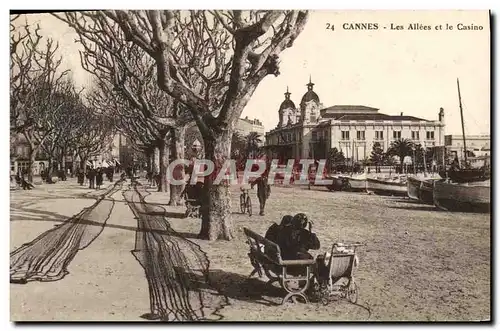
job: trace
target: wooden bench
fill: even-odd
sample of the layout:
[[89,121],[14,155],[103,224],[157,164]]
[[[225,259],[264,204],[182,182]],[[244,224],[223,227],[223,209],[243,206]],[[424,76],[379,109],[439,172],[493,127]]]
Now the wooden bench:
[[[246,228],[242,228],[247,238],[247,242],[250,247],[250,251],[248,255],[251,263],[254,269],[249,276],[250,279],[256,272],[261,278],[263,275],[262,270],[269,280],[267,283],[269,285],[277,281],[287,293],[280,304],[283,304],[291,299],[295,302],[298,297],[303,298],[306,303],[310,302],[305,295],[305,293],[311,283],[313,269],[316,262],[314,259],[306,260],[282,260],[280,247],[275,243]],[[297,282],[297,288],[292,287],[292,282]],[[293,272],[294,275],[290,274],[290,269],[301,272]]]

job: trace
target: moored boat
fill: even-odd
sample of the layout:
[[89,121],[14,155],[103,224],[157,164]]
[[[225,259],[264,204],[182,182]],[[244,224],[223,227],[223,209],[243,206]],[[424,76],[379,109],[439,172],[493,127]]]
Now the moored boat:
[[463,183],[450,183],[442,180],[440,181],[435,181],[433,187],[433,199],[435,206],[442,210],[451,211],[490,213],[491,211],[491,192],[490,181]]
[[419,199],[422,203],[429,204],[434,204],[433,195],[433,185],[434,181],[437,181],[437,179],[426,179],[421,182],[421,184],[419,194]]
[[417,200],[423,203],[428,204],[434,204],[433,197],[433,182],[440,179],[439,177],[430,177],[432,178],[424,177],[415,177],[411,176],[413,177],[408,177],[407,182],[407,194],[410,199]]
[[346,190],[351,191],[366,191],[367,181],[365,174],[360,176],[340,176],[338,177],[344,180],[347,180],[347,186]]
[[407,182],[407,193],[409,198],[415,200],[419,200],[420,191],[422,183],[422,181],[414,177],[408,177]]
[[397,180],[385,179],[377,179],[367,178],[367,191],[370,191],[380,195],[407,196],[408,189],[406,180],[402,178],[398,178]]

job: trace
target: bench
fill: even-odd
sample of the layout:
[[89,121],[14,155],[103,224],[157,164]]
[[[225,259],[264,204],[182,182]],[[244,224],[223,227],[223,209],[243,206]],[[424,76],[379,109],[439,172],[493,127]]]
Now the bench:
[[[258,273],[259,277],[263,276],[263,270],[269,281],[267,282],[268,286],[277,281],[288,294],[282,300],[281,305],[291,299],[295,302],[298,297],[302,298],[307,304],[309,301],[305,294],[309,287],[313,273],[313,269],[316,262],[314,259],[306,260],[282,260],[280,247],[275,243],[254,232],[247,228],[243,228],[248,243],[250,247],[250,251],[248,254],[251,263],[254,269],[249,276],[250,279],[254,274]],[[292,282],[297,282],[297,288],[292,287]],[[290,269],[297,272],[290,273]]]
[[189,218],[187,217],[199,218],[201,217],[201,213],[200,211],[201,205],[199,201],[195,199],[187,199],[186,197],[185,201],[186,209],[185,216],[183,217]]

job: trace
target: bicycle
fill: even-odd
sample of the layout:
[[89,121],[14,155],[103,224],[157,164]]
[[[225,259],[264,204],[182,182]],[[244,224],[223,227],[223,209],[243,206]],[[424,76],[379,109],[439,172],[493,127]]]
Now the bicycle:
[[251,199],[249,193],[249,189],[247,188],[241,188],[242,194],[241,192],[240,199],[240,209],[242,214],[248,213],[250,217],[251,215],[252,217],[252,206]]

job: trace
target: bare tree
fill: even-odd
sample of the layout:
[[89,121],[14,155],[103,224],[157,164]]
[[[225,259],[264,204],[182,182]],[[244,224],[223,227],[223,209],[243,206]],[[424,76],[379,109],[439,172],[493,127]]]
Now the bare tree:
[[[123,34],[116,23],[104,16],[96,17],[89,13],[67,13],[63,16],[59,15],[54,15],[74,28],[78,35],[78,40],[82,45],[84,50],[81,54],[82,66],[105,84],[112,84],[113,90],[108,93],[119,93],[132,107],[120,107],[117,116],[124,116],[123,108],[129,111],[129,115],[140,117],[146,126],[163,127],[169,130],[169,142],[172,146],[173,158],[184,158],[184,137],[186,124],[192,121],[184,107],[170,97],[158,87],[156,80],[156,67],[154,61],[138,46],[130,47],[127,43]],[[168,153],[166,149],[172,147],[165,141],[158,140],[159,144],[161,161],[160,168],[160,182],[159,189],[163,191],[167,190],[167,181]],[[169,204],[179,205],[183,187],[179,185],[171,185]],[[161,133],[166,130],[160,128]],[[96,33],[97,29],[102,33]],[[165,134],[163,140],[167,139]]]
[[38,33],[39,27],[33,28],[26,24],[19,28],[15,27],[11,19],[11,45],[10,50],[11,54],[10,79],[11,86],[10,93],[11,102],[10,113],[10,123],[11,129],[14,133],[24,135],[29,145],[29,159],[28,180],[33,181],[34,164],[36,156],[41,147],[53,132],[54,128],[53,124],[60,115],[67,100],[60,97],[65,88],[63,80],[68,71],[60,71],[61,58],[55,58],[59,46],[52,39],[47,39],[44,47],[41,46],[42,37]]
[[65,147],[61,148],[61,144],[77,134],[74,130],[80,122],[87,121],[86,114],[78,110],[81,102],[79,95],[80,91],[77,91],[72,81],[66,80],[62,82],[59,90],[55,93],[53,98],[55,103],[59,105],[61,111],[57,111],[56,116],[47,117],[47,121],[44,125],[45,135],[41,136],[37,135],[34,136],[37,144],[42,148],[48,158],[47,179],[49,183],[52,181],[52,172],[54,167],[53,163],[59,153],[59,159],[64,159],[65,153]]
[[[195,11],[167,11],[115,11],[93,12],[85,14],[88,20],[95,22],[107,17],[118,24],[127,41],[141,48],[155,61],[158,86],[173,98],[187,107],[194,119],[203,137],[205,152],[205,157],[213,161],[218,170],[230,156],[231,137],[238,118],[260,82],[269,74],[279,75],[278,55],[285,49],[292,46],[293,42],[304,28],[309,14],[305,11],[231,11],[223,12]],[[204,204],[202,208],[203,221],[199,237],[206,239],[229,239],[233,238],[230,214],[230,197],[228,184],[213,185],[213,177],[206,177],[205,181]],[[99,34],[111,35],[111,31],[99,30]]]

